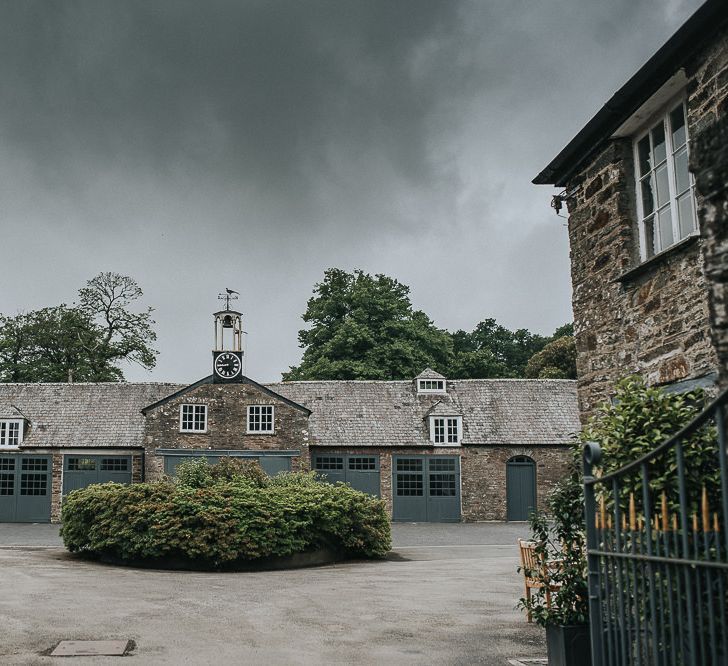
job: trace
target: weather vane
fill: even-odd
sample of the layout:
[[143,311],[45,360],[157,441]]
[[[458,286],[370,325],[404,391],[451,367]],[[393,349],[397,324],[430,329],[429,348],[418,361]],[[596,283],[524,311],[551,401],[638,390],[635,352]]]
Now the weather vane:
[[230,310],[230,301],[238,300],[239,292],[226,288],[226,293],[220,293],[217,299],[226,301],[226,310]]

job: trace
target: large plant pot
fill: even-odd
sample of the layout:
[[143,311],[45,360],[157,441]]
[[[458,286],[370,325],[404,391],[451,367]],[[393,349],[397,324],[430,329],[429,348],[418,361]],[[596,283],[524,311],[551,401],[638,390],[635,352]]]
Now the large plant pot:
[[549,666],[591,666],[591,653],[589,625],[557,626],[546,626],[548,661]]

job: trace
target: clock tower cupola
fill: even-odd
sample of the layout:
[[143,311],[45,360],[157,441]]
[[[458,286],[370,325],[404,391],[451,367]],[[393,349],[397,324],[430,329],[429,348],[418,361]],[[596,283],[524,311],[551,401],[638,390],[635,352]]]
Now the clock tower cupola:
[[242,324],[242,313],[230,308],[230,301],[238,299],[238,292],[226,288],[226,294],[220,294],[219,298],[225,300],[225,309],[214,313],[213,382],[220,383],[241,382],[243,377],[243,359],[244,355],[242,340],[243,335]]

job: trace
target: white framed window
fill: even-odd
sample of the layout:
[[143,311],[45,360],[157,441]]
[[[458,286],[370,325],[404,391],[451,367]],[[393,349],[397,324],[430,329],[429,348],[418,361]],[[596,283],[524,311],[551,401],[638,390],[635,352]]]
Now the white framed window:
[[432,442],[436,445],[441,446],[456,446],[460,444],[462,437],[462,417],[456,416],[454,417],[431,417],[430,422],[430,434]]
[[685,101],[676,101],[666,107],[666,111],[656,118],[634,140],[634,151],[640,242],[640,258],[644,261],[689,236],[697,232],[695,199],[693,178],[688,168],[688,142]]
[[250,405],[247,409],[247,432],[251,434],[262,433],[274,433],[274,406],[270,405]]
[[418,393],[445,393],[445,380],[441,379],[418,379]]
[[208,414],[207,405],[195,404],[183,404],[180,408],[180,431],[191,433],[203,433],[207,432],[207,418]]
[[2,419],[0,422],[0,448],[15,448],[19,447],[23,440],[23,419]]

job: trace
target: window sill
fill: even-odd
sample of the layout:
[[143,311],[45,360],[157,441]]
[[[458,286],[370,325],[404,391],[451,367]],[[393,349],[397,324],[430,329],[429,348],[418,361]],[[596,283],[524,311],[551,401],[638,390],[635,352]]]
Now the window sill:
[[457,448],[461,446],[461,443],[433,443],[434,448]]
[[193,430],[179,430],[180,434],[191,435],[201,435],[199,434],[205,435],[209,434],[209,430],[201,430],[197,431]]
[[666,249],[627,271],[613,281],[618,282],[623,284],[628,283],[653,270],[658,266],[664,264],[667,260],[691,247],[696,244],[700,238],[700,233],[695,233],[690,235]]
[[277,434],[273,431],[247,431],[246,434],[249,435],[274,435]]

